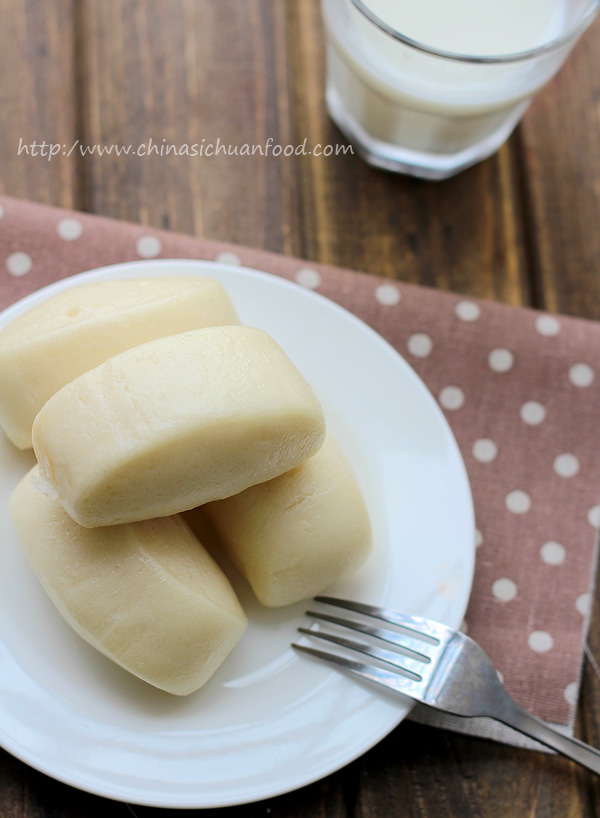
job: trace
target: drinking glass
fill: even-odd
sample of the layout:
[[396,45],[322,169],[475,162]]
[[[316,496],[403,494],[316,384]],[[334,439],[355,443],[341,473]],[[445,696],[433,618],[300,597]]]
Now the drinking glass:
[[[513,53],[486,55],[453,53],[410,38],[377,16],[366,0],[321,0],[327,40],[327,69],[326,98],[329,115],[361,156],[370,164],[389,170],[434,180],[447,178],[493,154],[511,134],[536,93],[559,69],[577,40],[596,15],[600,0],[564,0],[564,15],[558,35],[530,50]],[[505,21],[507,25],[519,26],[519,19]],[[403,0],[408,3],[420,3],[424,0]]]

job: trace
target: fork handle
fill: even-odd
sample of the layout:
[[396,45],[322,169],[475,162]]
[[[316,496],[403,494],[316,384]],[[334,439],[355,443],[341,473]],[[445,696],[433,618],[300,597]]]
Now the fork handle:
[[511,707],[505,709],[501,715],[495,716],[498,720],[518,731],[538,741],[595,773],[600,775],[600,751],[574,738],[569,737],[560,733],[532,715],[521,707],[515,702],[511,700]]

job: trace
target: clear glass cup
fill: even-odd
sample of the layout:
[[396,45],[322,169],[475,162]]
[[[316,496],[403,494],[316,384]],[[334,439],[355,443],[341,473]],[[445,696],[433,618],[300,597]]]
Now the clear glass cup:
[[[576,41],[596,15],[600,0],[565,0],[564,26],[557,37],[531,50],[492,56],[446,52],[411,39],[384,22],[369,6],[369,0],[321,0],[327,40],[327,70],[326,101],[331,118],[362,157],[371,164],[389,170],[434,180],[447,178],[493,154],[508,137],[521,118],[535,94],[560,68]],[[404,0],[415,4],[423,0]]]

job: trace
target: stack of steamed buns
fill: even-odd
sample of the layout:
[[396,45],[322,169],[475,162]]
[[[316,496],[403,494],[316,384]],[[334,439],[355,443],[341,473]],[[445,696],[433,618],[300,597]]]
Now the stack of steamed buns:
[[10,500],[11,517],[24,553],[48,595],[68,623],[94,647],[139,678],[173,694],[187,695],[203,685],[234,649],[248,622],[226,574],[200,541],[207,524],[215,531],[216,546],[246,578],[261,604],[282,607],[318,593],[366,560],[371,546],[371,530],[365,506],[349,463],[326,430],[322,409],[310,386],[276,342],[263,330],[242,326],[225,289],[215,279],[184,276],[97,282],[70,287],[16,319],[0,333],[0,425],[17,448],[34,448],[38,463],[17,485]]

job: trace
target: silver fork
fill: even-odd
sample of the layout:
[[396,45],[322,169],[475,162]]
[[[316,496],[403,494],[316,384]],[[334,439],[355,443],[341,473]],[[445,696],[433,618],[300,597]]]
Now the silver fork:
[[[351,611],[393,625],[395,630],[380,627],[363,621],[315,611],[306,612],[313,618],[360,633],[393,646],[393,651],[373,643],[318,629],[299,627],[301,633],[365,655],[377,662],[367,664],[337,653],[299,644],[292,645],[298,650],[342,667],[352,674],[398,692],[440,711],[463,717],[486,717],[494,719],[532,738],[600,775],[600,751],[554,730],[518,705],[506,692],[489,657],[477,643],[465,634],[431,620],[361,603],[319,595],[315,601]],[[379,663],[394,669],[384,669]]]

